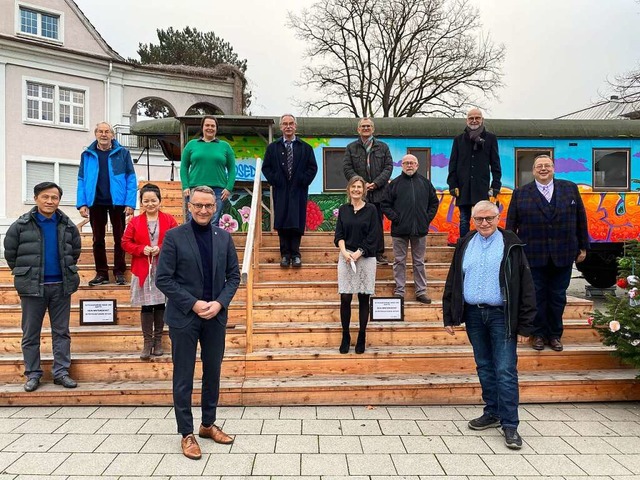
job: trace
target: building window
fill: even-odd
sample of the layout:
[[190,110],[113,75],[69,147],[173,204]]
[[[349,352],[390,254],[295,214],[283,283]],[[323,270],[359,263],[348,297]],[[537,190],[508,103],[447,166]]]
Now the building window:
[[78,164],[67,163],[63,163],[57,160],[42,160],[27,160],[25,166],[25,203],[29,204],[33,204],[33,192],[34,186],[42,182],[48,182],[52,181],[58,184],[63,190],[63,194],[60,205],[75,205],[76,199]]
[[629,150],[619,149],[593,149],[593,188],[599,190],[629,190],[629,162],[630,154]]
[[553,148],[515,148],[516,170],[516,182],[515,187],[520,187],[534,180],[533,171],[533,165],[535,158],[541,155],[546,155],[553,159]]
[[85,127],[86,110],[85,106],[86,92],[81,90],[53,84],[48,84],[26,81],[26,120],[56,125],[76,127]]
[[36,36],[55,41],[61,41],[60,28],[61,15],[50,12],[38,11],[21,5],[19,8],[20,15],[19,20],[19,31],[24,34]]
[[344,193],[346,189],[347,181],[344,174],[344,167],[343,169],[345,148],[327,148],[323,148],[323,190],[330,192],[339,192]]
[[431,148],[418,148],[408,147],[407,150],[407,154],[413,155],[417,158],[419,163],[417,172],[424,176],[430,180]]

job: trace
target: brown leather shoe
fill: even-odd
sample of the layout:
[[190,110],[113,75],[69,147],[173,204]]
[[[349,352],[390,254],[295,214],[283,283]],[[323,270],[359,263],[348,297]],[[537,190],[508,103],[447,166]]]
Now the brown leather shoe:
[[531,345],[534,350],[536,350],[540,351],[544,349],[544,341],[543,337],[538,336],[534,336],[532,339]]
[[563,345],[560,339],[558,338],[551,338],[549,342],[551,349],[555,351],[559,352],[563,350]]
[[214,442],[221,444],[232,444],[235,438],[228,435],[215,425],[208,427],[201,425],[199,429],[199,437],[204,438],[210,438],[214,440]]
[[194,435],[191,434],[181,439],[181,443],[182,451],[187,458],[196,460],[200,459],[202,455],[201,450],[198,444]]

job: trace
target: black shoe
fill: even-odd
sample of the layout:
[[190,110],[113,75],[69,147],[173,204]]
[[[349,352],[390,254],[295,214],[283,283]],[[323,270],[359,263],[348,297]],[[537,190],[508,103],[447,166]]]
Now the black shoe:
[[518,450],[522,448],[522,438],[518,433],[516,428],[512,428],[506,427],[508,428],[503,428],[503,432],[505,439],[505,445],[509,448],[514,450]]
[[300,268],[302,265],[301,257],[297,256],[294,256],[292,260],[292,267],[296,268]]
[[500,419],[493,415],[485,413],[481,416],[468,422],[468,427],[473,430],[484,430],[488,428],[500,426]]
[[361,354],[365,352],[366,346],[366,333],[362,332],[359,332],[356,343],[355,350],[356,354]]
[[339,352],[342,354],[345,354],[349,352],[351,338],[349,333],[345,334],[347,335],[343,334],[341,344],[339,348]]
[[282,256],[280,263],[280,267],[286,268],[289,267],[290,263],[290,257],[286,256]]
[[27,392],[32,392],[36,390],[39,386],[40,382],[40,378],[29,378],[25,384],[24,385],[24,390]]
[[108,277],[105,277],[101,275],[96,275],[93,279],[88,282],[89,287],[90,286],[94,286],[107,284],[110,282],[109,281]]
[[377,255],[376,257],[376,261],[378,265],[388,265],[389,262],[384,255]]
[[65,388],[76,388],[77,386],[77,382],[72,379],[69,375],[65,375],[58,377],[54,378],[54,384],[59,385],[61,385]]
[[116,275],[115,278],[115,283],[118,285],[126,285],[126,280],[124,275]]
[[416,300],[421,303],[426,304],[431,304],[432,302],[430,298],[426,295],[424,294],[416,297]]

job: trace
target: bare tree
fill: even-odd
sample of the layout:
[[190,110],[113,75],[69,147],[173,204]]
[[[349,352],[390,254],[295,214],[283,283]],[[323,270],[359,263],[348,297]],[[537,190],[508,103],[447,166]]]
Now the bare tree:
[[468,0],[321,0],[298,15],[289,12],[288,26],[296,31],[296,37],[308,43],[305,55],[309,63],[303,70],[301,84],[322,94],[321,98],[301,102],[307,112],[324,110],[334,113],[348,113],[355,116],[409,117],[419,115],[454,115],[475,100],[475,95],[492,96],[501,85],[501,67],[505,53],[504,45],[496,45],[487,37],[482,36],[478,10],[469,5]]

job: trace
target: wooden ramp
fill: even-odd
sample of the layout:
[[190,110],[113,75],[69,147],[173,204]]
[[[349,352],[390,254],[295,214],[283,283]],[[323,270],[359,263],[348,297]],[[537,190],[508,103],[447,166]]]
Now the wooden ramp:
[[[304,266],[300,269],[280,269],[277,234],[262,233],[258,266],[251,288],[253,298],[247,298],[248,286],[241,286],[230,308],[221,394],[222,405],[465,404],[481,402],[473,354],[463,328],[453,337],[443,332],[441,302],[444,281],[453,251],[442,234],[429,235],[426,255],[429,293],[435,302],[427,306],[414,301],[413,281],[408,281],[404,322],[371,322],[368,328],[366,353],[338,354],[341,335],[336,264],[338,251],[333,244],[333,233],[311,233],[303,236],[302,251]],[[51,339],[47,319],[42,334],[44,382],[36,392],[25,393],[21,352],[20,305],[7,267],[0,270],[0,405],[171,405],[172,364],[169,354],[143,361],[138,358],[142,345],[138,308],[129,305],[129,286],[107,285],[89,288],[86,282],[94,276],[89,234],[83,233],[83,255],[80,267],[82,286],[72,298],[72,376],[80,383],[76,390],[66,390],[51,383]],[[634,378],[638,371],[622,366],[586,322],[593,304],[571,296],[565,314],[565,350],[559,354],[548,349],[538,353],[527,346],[518,346],[521,402],[579,402],[625,400],[640,400],[640,383]],[[115,298],[118,302],[117,325],[89,326],[79,324],[79,299]],[[391,295],[393,290],[392,266],[378,266],[376,294]],[[233,234],[241,259],[244,254],[245,234]],[[193,401],[198,404],[200,392],[197,380]],[[251,318],[247,323],[247,301],[252,303]],[[352,337],[355,342],[357,321],[352,322]],[[387,235],[387,256],[391,258],[390,239]],[[171,349],[168,335],[164,339],[167,353]],[[357,303],[354,299],[353,319],[357,319]],[[410,264],[407,278],[412,278]],[[177,195],[173,202],[180,207]]]

